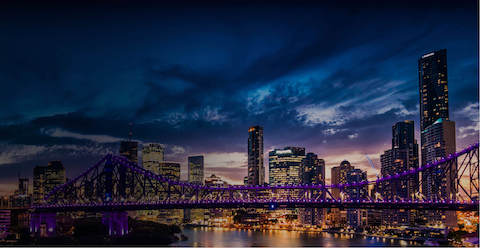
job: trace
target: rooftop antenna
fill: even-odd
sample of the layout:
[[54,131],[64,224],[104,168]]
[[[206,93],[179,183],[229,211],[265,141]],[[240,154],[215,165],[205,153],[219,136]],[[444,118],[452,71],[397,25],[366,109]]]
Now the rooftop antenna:
[[131,141],[132,140],[133,132],[133,123],[131,122],[130,121],[129,126],[128,141]]

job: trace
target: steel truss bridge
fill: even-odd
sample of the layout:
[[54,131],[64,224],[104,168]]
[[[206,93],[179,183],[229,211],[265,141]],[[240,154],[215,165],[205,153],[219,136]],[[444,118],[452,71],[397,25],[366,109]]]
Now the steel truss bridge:
[[[386,175],[375,180],[350,183],[325,185],[321,184],[266,186],[239,185],[227,186],[207,186],[174,180],[171,175],[158,175],[141,167],[122,156],[109,154],[78,176],[53,190],[46,196],[44,204],[33,206],[31,230],[36,231],[40,223],[48,222],[58,212],[85,211],[111,213],[106,215],[105,223],[110,226],[111,231],[124,233],[124,229],[112,229],[112,225],[118,225],[118,218],[123,219],[121,225],[125,220],[125,211],[130,210],[207,208],[343,208],[370,209],[400,209],[478,211],[479,207],[479,144],[475,143],[460,151],[434,162],[393,175]],[[348,194],[342,194],[353,188],[366,188],[370,185],[377,186],[389,182],[415,177],[419,178],[419,189],[422,184],[422,178],[418,174],[432,171],[449,181],[451,195],[440,194],[427,197],[420,194],[411,195],[407,198],[383,199],[373,199],[368,194],[363,198],[348,198]]]
[[[45,204],[34,206],[34,210],[40,212],[79,211],[132,210],[190,208],[230,208],[253,207],[267,208],[276,207],[367,208],[384,208],[456,210],[478,210],[479,180],[479,145],[477,143],[433,163],[392,175],[388,175],[375,180],[333,185],[313,185],[247,186],[242,185],[226,186],[207,186],[188,183],[169,179],[169,175],[158,175],[143,168],[121,156],[107,155],[80,175],[55,189],[47,195]],[[352,199],[335,197],[331,190],[338,189],[341,193],[350,188],[366,187],[370,184],[380,184],[386,181],[395,181],[433,169],[445,174],[454,168],[457,173],[452,179],[452,190],[457,193],[449,199],[445,197],[437,196],[428,198],[418,194],[408,199],[385,200],[373,199],[369,196],[363,199]]]

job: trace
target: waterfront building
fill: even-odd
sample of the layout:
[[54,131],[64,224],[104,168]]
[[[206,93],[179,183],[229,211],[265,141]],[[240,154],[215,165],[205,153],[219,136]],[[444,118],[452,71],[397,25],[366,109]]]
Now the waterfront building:
[[[161,164],[164,160],[164,149],[163,145],[155,143],[144,144],[142,150],[142,162],[143,168],[152,172],[156,174],[160,174],[160,170]],[[137,212],[139,219],[143,220],[154,221],[158,221],[159,210],[142,210]],[[155,199],[155,193],[154,189],[159,187],[160,183],[154,179],[151,183],[154,184],[153,187],[149,184],[146,185],[146,189],[151,198],[151,199]],[[132,144],[132,148],[134,147]]]
[[[368,220],[368,211],[364,209],[347,209],[347,221],[349,226],[353,228],[366,227],[368,223],[367,218]],[[359,200],[368,198],[368,185],[365,185],[361,187],[349,187],[345,189],[346,198],[350,200]],[[346,172],[346,182],[349,183],[361,182],[367,180],[367,172],[360,169],[351,169]]]
[[[323,159],[319,159],[315,153],[306,153],[306,157],[302,161],[301,173],[302,177],[302,184],[310,184],[325,185],[325,162]],[[300,221],[303,225],[312,226],[321,226],[325,221],[325,209],[321,208],[308,208],[304,209],[299,209],[299,217]],[[321,190],[312,191],[313,197],[320,195],[326,197]]]
[[[423,55],[418,61],[419,78],[420,112],[421,152],[422,156],[421,165],[425,165],[455,152],[456,145],[455,138],[455,123],[449,119],[448,79],[447,72],[447,50],[443,49]],[[441,176],[440,170],[430,169],[422,173],[422,194],[428,199],[436,199],[441,198],[455,200],[456,195],[456,191],[451,183],[456,175],[456,166],[452,166],[445,176]],[[426,217],[430,225],[442,224],[449,226],[456,226],[455,212],[448,213],[436,211],[429,211]]]
[[420,130],[422,131],[431,125],[440,118],[447,120],[449,120],[448,93],[447,61],[447,52],[446,48],[441,50],[432,52],[424,55],[418,60],[419,82],[420,110]]
[[15,191],[14,194],[9,197],[10,205],[10,206],[15,207],[28,207],[31,205],[32,201],[32,196],[29,191],[29,179],[27,178],[18,178],[18,187]]
[[248,140],[248,185],[263,185],[265,181],[265,174],[264,161],[263,132],[263,127],[259,126],[251,126],[248,131],[249,135]]
[[[134,200],[141,196],[135,195],[132,193],[135,192],[133,181],[134,177],[131,171],[130,171],[125,168],[119,168],[119,182],[120,180],[119,192],[123,197],[130,200]],[[133,163],[138,164],[138,142],[129,140],[127,141],[121,141],[120,146],[119,153]]]
[[55,187],[63,184],[66,182],[65,169],[63,165],[60,161],[50,161],[47,166],[35,166],[33,173],[33,200],[34,204],[40,204],[45,203],[44,199],[50,191],[52,191]]
[[[188,156],[188,183],[203,185],[204,183],[204,155],[199,155],[197,156]],[[204,219],[205,211],[202,209],[184,209],[184,219],[186,223],[200,224],[204,224]]]
[[[212,226],[226,226],[227,224],[232,222],[233,210],[229,209],[215,208],[217,209],[211,209],[205,210],[205,224]],[[205,178],[205,186],[218,187],[226,187],[230,185],[220,177],[213,174],[209,175],[211,176]],[[223,194],[220,191],[219,194]]]
[[283,149],[276,149],[269,152],[269,185],[274,186],[289,184],[300,184],[303,178],[302,173],[302,162],[305,157],[305,148],[301,147],[286,147]]
[[198,156],[189,156],[188,159],[188,181],[189,183],[198,184],[203,184],[204,178],[204,156],[200,155]]
[[[331,183],[336,185],[339,184],[343,184],[347,183],[347,172],[355,168],[347,161],[345,160],[341,162],[340,166],[334,167],[331,168]],[[329,225],[336,227],[344,226],[347,222],[347,211],[335,208],[335,209],[329,209],[330,215]],[[345,199],[345,193],[338,188],[332,188],[332,196],[336,199]]]
[[[427,164],[441,159],[455,152],[456,148],[455,135],[455,122],[440,118],[434,123],[422,131],[422,163]],[[422,194],[428,199],[447,199],[456,200],[456,190],[454,182],[457,171],[455,165],[448,169],[445,167],[449,164],[445,164],[439,169],[432,168],[425,170],[422,174]],[[443,212],[435,211],[431,211],[428,215],[427,219],[431,225],[439,225],[456,226],[456,216],[454,211]]]
[[[168,179],[174,181],[180,181],[180,163],[166,161],[162,161],[158,164],[160,165],[159,170],[159,174]],[[167,210],[159,210],[158,218],[159,222],[169,224],[181,224],[184,218],[183,214],[183,210],[179,209],[171,209]],[[173,199],[177,199],[181,196],[173,190],[169,195],[167,192],[161,192],[158,197],[162,200],[171,198]],[[163,183],[166,185],[168,183]]]
[[[381,166],[381,174],[383,177],[390,176],[409,170],[418,168],[418,144],[414,137],[414,122],[410,120],[398,122],[392,127],[392,148],[386,151],[380,156]],[[389,200],[404,199],[413,199],[419,190],[419,176],[417,174],[397,180],[383,182],[381,186],[383,199]],[[415,216],[416,211],[385,210],[383,213],[383,224],[387,226],[397,226],[414,224]]]

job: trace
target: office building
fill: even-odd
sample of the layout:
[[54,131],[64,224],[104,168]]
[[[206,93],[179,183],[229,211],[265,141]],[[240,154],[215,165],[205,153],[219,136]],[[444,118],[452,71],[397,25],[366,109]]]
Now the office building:
[[263,127],[259,126],[254,126],[249,128],[248,133],[249,133],[248,142],[248,185],[263,185],[265,180],[264,156],[263,151]]
[[[144,144],[142,150],[142,162],[143,168],[152,172],[158,175],[160,174],[160,168],[161,164],[164,160],[164,147],[160,144],[154,143]],[[159,210],[142,210],[137,212],[137,218],[142,220],[153,221],[158,221]],[[159,188],[160,184],[157,180],[153,180],[145,185],[147,193],[151,199],[156,199],[156,195],[155,190]],[[133,149],[134,146],[132,144],[132,152],[134,152]]]
[[[162,161],[158,164],[160,165],[159,170],[159,174],[168,179],[174,181],[180,181],[180,163],[174,162]],[[159,210],[158,219],[159,222],[169,224],[180,224],[183,222],[184,216],[183,217],[184,211],[181,209],[170,209],[168,210]],[[173,199],[177,199],[180,197],[179,193],[175,192],[175,190],[172,190],[169,195],[167,192],[163,192],[159,193],[159,198],[163,200],[171,198]],[[163,184],[168,185],[168,182]]]
[[302,161],[306,158],[305,153],[305,148],[299,147],[286,147],[283,149],[276,149],[269,152],[269,185],[274,186],[289,184],[301,184],[303,179],[302,172]]
[[[66,182],[65,169],[60,161],[50,161],[47,166],[35,166],[33,173],[33,202],[36,204],[41,204],[45,202],[44,199],[50,191],[52,191],[55,187],[63,184]],[[61,195],[61,192],[57,193]]]
[[[204,156],[201,155],[197,156],[188,156],[188,183],[203,185],[204,183]],[[204,219],[205,211],[202,209],[184,209],[184,221],[187,223],[200,224],[204,224]]]
[[190,183],[199,184],[203,184],[204,178],[204,156],[200,155],[198,156],[189,156],[188,159],[188,182]]

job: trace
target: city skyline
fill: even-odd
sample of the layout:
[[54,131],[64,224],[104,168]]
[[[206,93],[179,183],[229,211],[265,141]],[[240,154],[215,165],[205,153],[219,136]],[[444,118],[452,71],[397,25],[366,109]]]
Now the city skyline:
[[[0,131],[1,146],[0,159],[0,174],[2,194],[15,190],[17,173],[31,177],[32,168],[56,160],[61,160],[70,178],[108,152],[117,153],[120,141],[128,139],[129,123],[133,122],[133,140],[166,144],[166,160],[182,163],[182,180],[186,177],[188,155],[205,154],[205,178],[213,173],[234,184],[241,184],[247,173],[247,129],[257,124],[264,127],[264,165],[268,164],[268,152],[276,148],[299,146],[325,160],[327,179],[331,168],[346,159],[372,177],[380,168],[380,155],[391,146],[391,126],[398,121],[415,120],[415,139],[420,142],[419,127],[417,60],[423,55],[444,48],[448,50],[450,110],[450,119],[456,122],[458,150],[478,140],[478,89],[477,80],[478,66],[476,40],[470,36],[475,28],[475,14],[467,15],[451,12],[449,3],[439,2],[437,13],[423,15],[422,6],[409,12],[424,22],[420,25],[402,18],[399,10],[393,11],[393,5],[382,6],[403,21],[381,29],[386,37],[371,37],[372,31],[362,28],[372,24],[340,23],[341,33],[330,34],[333,30],[319,25],[320,20],[299,5],[297,11],[306,11],[305,17],[295,21],[287,14],[290,26],[276,10],[256,14],[253,20],[240,24],[228,16],[220,17],[228,26],[252,39],[239,38],[228,28],[220,26],[206,27],[216,22],[207,18],[200,18],[199,27],[206,35],[198,34],[194,37],[186,34],[196,27],[189,18],[181,22],[175,17],[167,16],[185,25],[183,31],[174,32],[161,25],[162,21],[141,7],[132,11],[138,16],[143,13],[160,27],[146,25],[148,20],[136,20],[139,36],[164,30],[173,38],[166,39],[161,35],[152,35],[146,40],[129,39],[109,48],[111,36],[123,34],[118,30],[111,30],[108,36],[98,36],[94,43],[98,50],[87,52],[89,58],[83,57],[86,30],[78,26],[68,31],[60,25],[49,25],[58,36],[50,37],[34,32],[34,25],[20,21],[16,24],[25,29],[26,35],[7,30],[12,37],[11,41],[1,40],[3,47],[12,48],[1,61],[4,66],[0,73],[8,84],[14,81],[25,87],[32,87],[32,91],[22,91],[11,83],[4,92]],[[358,12],[358,6],[354,4],[345,10],[335,10],[329,6],[321,6],[334,12],[324,17],[331,21],[339,20],[344,16],[359,18],[366,14]],[[37,35],[41,39],[28,50],[23,50],[27,35]],[[63,44],[59,50],[51,45],[79,34],[80,41]],[[276,22],[284,24],[266,34],[259,32]],[[65,17],[68,24],[86,20],[81,16]],[[112,9],[110,22],[119,21],[120,10]],[[129,55],[121,55],[118,63],[112,58],[118,56],[115,49],[122,49]],[[202,45],[190,45],[187,41],[194,38],[202,39]],[[374,171],[368,163],[365,154],[371,157],[377,167]],[[438,16],[447,16],[439,25],[432,27]],[[12,13],[23,15],[29,12],[14,12],[19,9],[12,5]],[[120,22],[119,26],[134,32],[127,24]],[[344,33],[350,35],[354,42],[346,42]],[[225,13],[233,13],[232,6],[225,6]],[[454,5],[461,11],[471,13],[461,5]],[[104,59],[102,66],[91,58]],[[382,17],[376,13],[370,20],[374,21]],[[44,24],[52,24],[54,19],[46,18]],[[58,51],[55,56],[47,56],[48,51]],[[207,62],[201,59],[208,54],[212,59]],[[50,94],[55,88],[59,100]],[[93,13],[91,22],[101,17]],[[51,11],[53,17],[64,14]],[[175,58],[166,49],[174,49]],[[246,9],[240,8],[239,13],[247,13]],[[17,19],[8,13],[5,18]],[[96,33],[105,27],[95,27]],[[155,98],[166,102],[162,105]],[[253,23],[263,24],[256,28]],[[265,166],[266,178],[269,169]],[[238,51],[246,52],[244,57]]]

